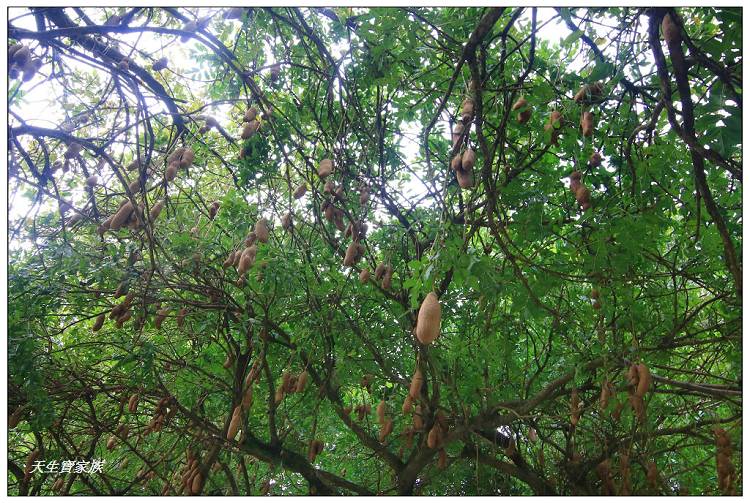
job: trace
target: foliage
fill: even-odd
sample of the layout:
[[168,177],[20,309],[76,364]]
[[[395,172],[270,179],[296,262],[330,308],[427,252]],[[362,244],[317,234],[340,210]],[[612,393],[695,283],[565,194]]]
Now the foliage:
[[[10,9],[9,42],[28,45],[39,70],[11,68],[9,92],[9,412],[21,418],[9,435],[9,493],[25,495],[292,494],[406,494],[441,495],[608,494],[608,476],[617,494],[741,494],[742,19],[739,8],[324,8],[249,8],[237,20],[214,8],[46,8]],[[24,466],[35,448],[41,460],[105,459],[103,473],[25,475]],[[272,229],[246,276],[223,264],[263,217]],[[441,336],[427,347],[413,335],[420,304],[431,290],[440,296]],[[331,199],[345,224],[365,222],[364,255],[353,267],[341,265],[352,239],[327,218],[323,203]],[[640,421],[626,372],[638,362],[647,366],[653,379]],[[426,425],[418,430],[402,407],[417,367],[426,377],[418,399]],[[732,441],[730,482],[718,480],[715,431],[721,426]],[[235,439],[227,440],[227,431],[253,365],[259,374]],[[472,187],[461,187],[450,161],[470,148],[476,152]],[[194,149],[195,161],[168,181],[169,156],[180,146]],[[102,227],[126,199],[141,207],[120,231]],[[324,157],[334,160],[333,180],[344,196],[332,200],[316,172]],[[394,267],[393,286],[357,278],[363,267],[373,273],[380,262]],[[306,390],[275,400],[284,378],[309,372]],[[395,429],[381,442],[374,409],[382,399]],[[259,110],[259,132],[242,141],[243,115],[250,106]],[[113,293],[125,285],[131,319],[119,324],[108,314],[124,300]],[[665,13],[680,29],[677,43],[664,43],[660,29]],[[464,136],[454,135],[466,99],[474,100]],[[585,137],[578,121],[583,111],[594,113],[594,134]],[[428,447],[428,431],[443,421],[443,446]],[[578,170],[591,197],[569,189]],[[324,441],[324,450],[311,462],[308,448],[314,439]],[[600,406],[601,389],[612,382],[613,398]],[[148,213],[161,200],[166,206],[155,220]],[[170,60],[165,71],[151,68],[161,56]],[[100,314],[108,315],[101,331],[91,330]],[[372,414],[356,417],[361,404],[371,404]],[[301,183],[309,187],[303,198],[292,196]],[[128,412],[132,395],[139,397],[137,412]],[[529,105],[511,109],[522,96]],[[144,179],[145,194],[132,183]],[[292,228],[281,226],[290,211]]]

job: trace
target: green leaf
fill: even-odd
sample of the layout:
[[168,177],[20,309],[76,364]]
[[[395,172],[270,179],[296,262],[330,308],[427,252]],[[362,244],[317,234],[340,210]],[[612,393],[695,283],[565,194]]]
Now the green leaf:
[[589,76],[589,80],[593,81],[597,81],[602,80],[609,76],[614,74],[616,70],[615,66],[608,62],[601,61],[597,61],[596,65]]
[[584,32],[580,30],[576,30],[569,34],[566,38],[562,40],[561,45],[567,47],[571,45],[573,43],[581,38],[584,34]]

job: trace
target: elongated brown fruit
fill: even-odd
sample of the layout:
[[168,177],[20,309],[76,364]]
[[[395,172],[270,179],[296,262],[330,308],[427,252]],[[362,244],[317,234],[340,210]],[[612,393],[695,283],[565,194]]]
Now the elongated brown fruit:
[[[281,384],[285,391],[289,389],[289,384],[292,379],[293,375],[292,373],[288,371],[284,371],[282,374],[281,380]],[[261,337],[263,340],[267,340],[266,337],[268,336],[264,337],[261,333]]]
[[110,314],[109,318],[114,320],[118,318],[124,313],[127,308],[124,304],[119,304],[115,306],[114,306],[110,312]]
[[144,187],[145,186],[141,184],[141,182],[140,178],[137,178],[131,182],[128,186],[128,188],[133,194],[137,194],[141,192]]
[[633,394],[628,397],[631,407],[633,408],[634,414],[640,423],[645,423],[646,417],[646,413],[645,404],[642,397]]
[[152,68],[155,71],[159,71],[163,70],[167,68],[169,62],[167,58],[166,57],[162,57],[153,63]]
[[179,162],[182,156],[186,149],[185,147],[178,147],[173,150],[173,151],[169,156],[167,159],[168,164],[169,163],[175,163],[179,164]]
[[8,418],[8,429],[14,429],[20,422],[26,409],[23,405],[17,408]]
[[31,51],[27,45],[18,44],[17,47],[9,57],[13,62],[22,67],[30,60],[32,55]]
[[195,153],[191,147],[187,147],[182,151],[182,155],[180,155],[180,168],[189,168],[195,159]]
[[574,96],[573,101],[577,103],[579,103],[583,101],[586,96],[587,92],[587,86],[585,85],[584,84]]
[[285,371],[282,375],[282,383],[281,385],[284,391],[284,393],[286,393],[290,392],[293,388],[294,387],[290,384],[292,383],[293,375],[291,372]]
[[583,208],[583,207],[590,204],[590,200],[591,194],[590,189],[584,185],[580,185],[576,190],[575,195],[577,202],[581,205],[584,210],[588,208]]
[[471,99],[465,99],[462,105],[462,119],[464,124],[469,124],[474,116],[474,101]]
[[292,218],[293,217],[291,212],[287,212],[282,218],[281,223],[282,227],[284,230],[288,230],[292,227],[293,223]]
[[555,129],[551,124],[547,123],[543,125],[545,134],[550,134],[549,144],[554,145],[559,145],[559,136],[560,132],[559,129]]
[[523,97],[520,97],[513,105],[511,109],[512,111],[516,111],[528,105],[528,101]]
[[367,186],[360,191],[359,200],[360,205],[364,205],[368,202],[370,194],[370,190]]
[[169,313],[170,309],[168,308],[164,308],[157,311],[156,314],[154,321],[154,324],[157,330],[161,329],[164,320],[165,320]]
[[579,90],[573,98],[574,102],[583,104],[588,103],[594,102],[596,98],[601,96],[603,91],[603,86],[601,82],[596,82],[589,84],[584,84]]
[[517,114],[517,120],[520,124],[524,124],[528,122],[530,119],[532,114],[532,110],[531,109],[527,109]]
[[591,112],[587,111],[582,113],[580,124],[581,122],[582,133],[584,137],[589,137],[593,135],[594,127],[594,118]]
[[364,284],[368,282],[370,278],[370,273],[368,268],[364,268],[360,273],[359,276],[359,280],[361,284]]
[[191,492],[193,495],[197,495],[201,492],[203,484],[203,475],[198,470],[192,478],[191,488]]
[[245,112],[243,118],[243,122],[250,122],[256,119],[258,115],[258,109],[255,107],[249,107]]
[[160,214],[163,209],[164,205],[164,201],[158,201],[151,207],[149,215],[152,222],[156,220]]
[[453,171],[460,171],[462,168],[462,156],[460,153],[455,156],[452,158],[450,166]]
[[267,223],[265,218],[261,218],[255,223],[254,231],[257,237],[258,241],[263,243],[267,243],[269,239],[269,232]]
[[378,405],[376,409],[376,413],[379,425],[380,424],[384,424],[385,422],[386,404],[384,400],[381,400]]
[[428,434],[427,441],[427,446],[431,449],[435,449],[439,447],[441,443],[442,439],[442,431],[440,427],[436,422]]
[[407,414],[411,411],[413,404],[413,400],[411,396],[407,394],[403,403],[402,408],[402,412],[403,414]]
[[55,481],[51,489],[52,489],[53,492],[58,492],[63,488],[64,482],[64,477],[60,477],[55,480]]
[[294,385],[294,393],[302,393],[307,385],[307,380],[310,374],[305,369],[297,376],[297,380]]
[[379,263],[375,270],[374,276],[376,281],[380,281],[382,278],[385,272],[386,267],[384,263],[380,262],[382,263]]
[[456,126],[453,128],[453,132],[451,136],[451,140],[453,140],[453,145],[454,147],[460,142],[466,128],[464,125],[463,121],[460,120],[456,122]]
[[646,395],[650,387],[652,380],[648,367],[644,363],[637,364],[638,382],[635,392],[636,395],[642,398]]
[[130,397],[128,404],[128,409],[130,413],[134,413],[138,411],[137,410],[139,399],[139,395],[136,393]]
[[256,119],[248,122],[244,123],[243,129],[241,135],[241,139],[245,140],[250,138],[256,133],[259,128],[259,123]]
[[463,154],[461,160],[461,170],[468,171],[474,167],[476,159],[476,155],[472,148],[467,148]]
[[571,394],[570,407],[571,413],[570,420],[571,418],[571,423],[575,428],[580,418],[580,402],[577,388],[573,387]]
[[386,290],[390,289],[392,285],[392,276],[394,271],[393,270],[392,266],[388,265],[387,267],[386,265],[385,271],[383,275],[382,288]]
[[187,308],[181,308],[178,312],[176,319],[177,324],[180,329],[184,326],[185,317],[186,317],[188,313]]
[[620,496],[629,496],[631,493],[630,473],[629,460],[629,455],[625,453],[621,453],[619,463],[620,478],[621,478]]
[[392,433],[393,429],[393,419],[388,418],[382,425],[379,437],[379,440],[382,444],[388,436]]
[[440,449],[438,459],[438,469],[442,470],[446,468],[447,466],[447,454],[445,450],[446,449]]
[[323,159],[319,165],[318,171],[318,175],[322,180],[328,176],[333,173],[333,161],[330,159]]
[[248,410],[251,405],[252,405],[253,393],[253,389],[252,385],[248,386],[243,395],[243,397],[241,405],[243,410]]
[[335,225],[339,231],[344,232],[346,227],[343,219],[344,215],[343,211],[339,210],[338,208],[334,208],[333,221]]
[[421,390],[424,380],[423,374],[419,368],[417,368],[413,376],[410,386],[409,392],[409,396],[414,400],[418,400],[421,392]]
[[321,441],[316,439],[311,441],[309,446],[308,453],[308,460],[312,463],[318,455],[322,452],[324,448],[324,443]]
[[257,240],[257,234],[253,231],[251,231],[246,237],[244,241],[244,246],[246,247],[250,247],[254,245]]
[[414,408],[413,419],[413,428],[416,430],[421,430],[424,426],[424,421],[422,417],[422,411],[421,407],[418,403]]
[[77,142],[72,142],[68,147],[64,155],[64,159],[72,159],[79,155],[83,148],[81,144]]
[[341,185],[335,190],[334,195],[335,199],[339,201],[340,202],[345,202],[346,200],[345,191],[343,185]]
[[470,171],[461,170],[456,172],[456,177],[460,188],[465,190],[472,188],[474,184],[473,173]]
[[26,462],[24,472],[24,482],[28,482],[30,479],[32,474],[32,470],[34,463],[40,455],[40,449],[34,449],[28,456]]
[[238,274],[241,276],[245,274],[252,266],[254,264],[257,251],[257,247],[253,244],[252,246],[245,248],[241,254],[238,266]]
[[305,194],[307,190],[307,186],[305,183],[301,183],[296,189],[293,195],[295,199],[299,199],[303,197]]
[[127,439],[129,434],[130,430],[129,426],[126,424],[120,424],[116,430],[115,433],[121,437],[119,438],[125,439],[123,440]]
[[234,358],[232,354],[228,354],[223,364],[223,368],[228,369],[232,367],[234,363]]
[[116,447],[117,443],[117,440],[115,436],[110,436],[107,442],[106,446],[108,450],[112,450]]
[[80,213],[77,213],[70,217],[70,218],[67,222],[67,226],[71,226],[80,221],[84,218],[83,217]]
[[120,316],[116,321],[116,326],[117,328],[121,328],[124,324],[132,318],[132,310],[128,310]]
[[87,186],[94,188],[98,183],[98,178],[96,175],[92,175],[87,178],[86,182]]
[[283,384],[284,383],[280,384],[276,390],[274,399],[275,403],[276,404],[280,404],[283,399],[285,395],[284,386]]
[[114,215],[111,221],[109,226],[110,230],[116,231],[120,229],[127,221],[130,218],[131,214],[134,210],[133,204],[128,200]]
[[330,201],[325,200],[321,206],[321,210],[324,214],[327,221],[332,222],[334,218],[335,208],[330,202]]
[[629,367],[627,372],[626,377],[628,384],[635,386],[638,384],[639,375],[637,365],[633,364]]
[[173,162],[168,165],[168,166],[165,172],[165,180],[169,182],[174,180],[176,177],[179,166],[179,162]]
[[234,262],[235,258],[236,251],[235,251],[230,252],[230,253],[222,264],[222,269],[226,269],[232,266]]
[[441,314],[440,304],[437,296],[434,292],[430,292],[424,299],[419,311],[417,320],[416,335],[420,343],[427,345],[437,339],[440,334]]
[[358,252],[357,243],[353,242],[347,247],[345,257],[343,263],[344,266],[354,266],[358,258]]
[[103,313],[98,316],[97,317],[95,322],[92,328],[93,331],[96,332],[102,328],[105,320],[106,313]]
[[244,387],[250,387],[259,375],[259,370],[258,361],[256,361],[251,367],[244,381]]
[[716,465],[719,490],[725,495],[734,495],[734,489],[733,489],[736,470],[732,461],[733,449],[732,440],[725,429],[718,426],[714,426],[713,430],[715,438],[716,448]]

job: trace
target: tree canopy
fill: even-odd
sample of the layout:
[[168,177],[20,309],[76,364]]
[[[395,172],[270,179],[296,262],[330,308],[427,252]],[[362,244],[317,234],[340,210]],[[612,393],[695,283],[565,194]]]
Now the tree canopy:
[[[9,186],[8,345],[9,493],[24,495],[326,494],[514,495],[741,494],[742,143],[742,17],[740,8],[214,8],[29,8],[9,9],[8,182]],[[55,468],[64,461],[102,461],[101,471]]]

